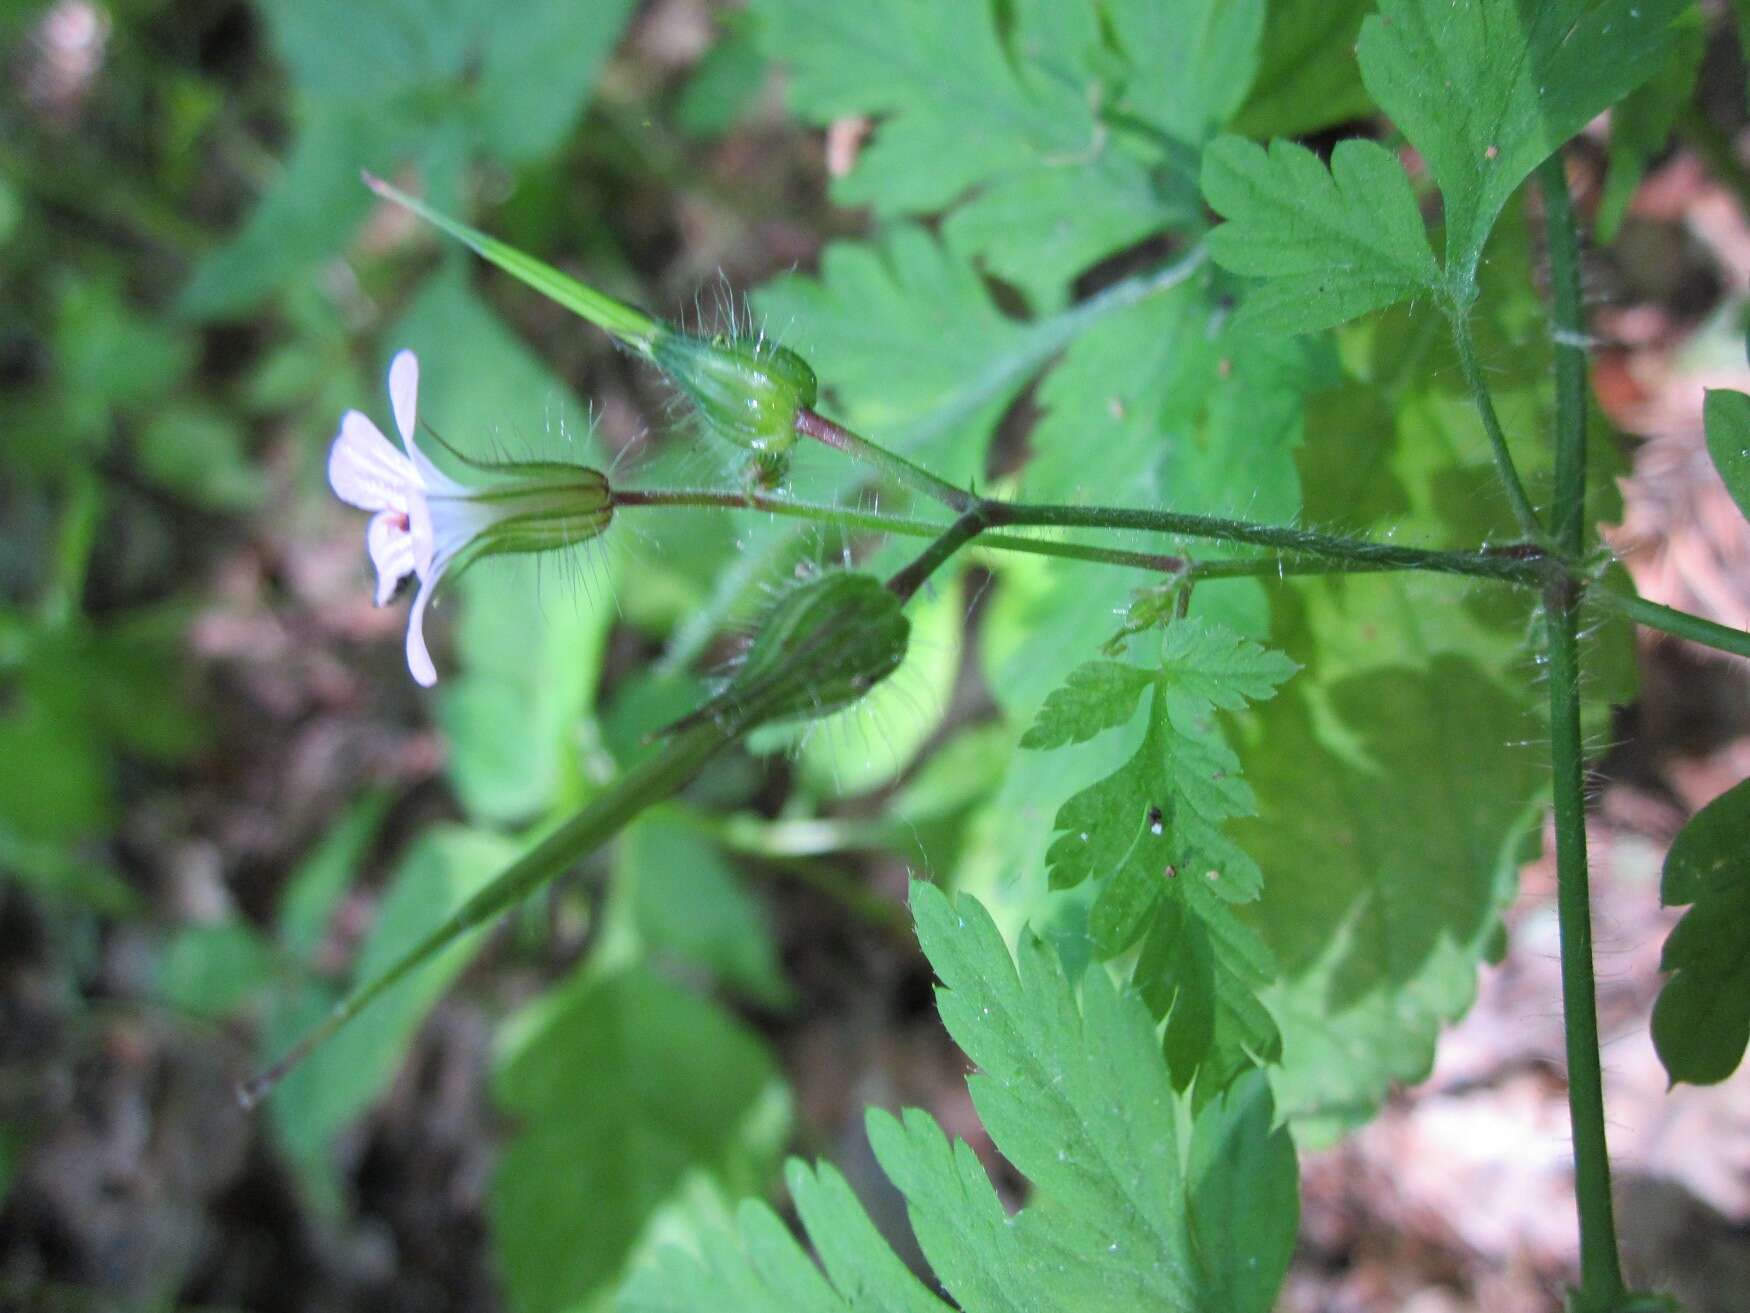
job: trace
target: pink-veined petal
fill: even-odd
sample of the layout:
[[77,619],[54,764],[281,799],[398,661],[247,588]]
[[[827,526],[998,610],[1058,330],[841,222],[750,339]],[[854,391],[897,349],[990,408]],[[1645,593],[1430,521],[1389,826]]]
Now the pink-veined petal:
[[379,512],[371,518],[367,528],[367,548],[377,573],[375,604],[381,607],[391,598],[402,579],[414,572],[415,562],[414,544],[410,531],[408,514],[392,509]]
[[358,508],[371,511],[404,508],[416,476],[410,459],[395,448],[368,417],[355,409],[343,415],[338,435],[331,446],[328,465],[329,480],[334,493],[342,500]]
[[413,448],[417,417],[417,398],[419,379],[419,369],[417,357],[413,351],[404,349],[396,354],[392,361],[389,374],[389,387],[395,421],[399,433],[411,452]]
[[437,680],[437,674],[425,642],[423,625],[426,608],[439,579],[435,576],[422,579],[410,611],[406,639],[406,657],[411,674],[418,684],[428,688],[434,686]]

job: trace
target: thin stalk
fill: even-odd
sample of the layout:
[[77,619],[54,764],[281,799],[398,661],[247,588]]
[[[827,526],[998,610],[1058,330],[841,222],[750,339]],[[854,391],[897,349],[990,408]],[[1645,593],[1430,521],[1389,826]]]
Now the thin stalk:
[[966,512],[947,528],[917,557],[889,578],[887,588],[903,602],[908,601],[928,578],[963,546],[983,531],[993,518],[991,509],[981,504]]
[[1526,538],[1535,544],[1544,542],[1544,530],[1530,502],[1512,458],[1490,393],[1478,362],[1468,319],[1462,312],[1451,315],[1451,324],[1462,371],[1490,443],[1497,471],[1516,520]]
[[1524,584],[1542,581],[1551,560],[1541,548],[1526,544],[1504,548],[1484,547],[1464,550],[1424,549],[1331,535],[1285,526],[1271,526],[1224,518],[1148,509],[1021,504],[1004,504],[1002,522],[1016,526],[1087,527],[1117,530],[1138,530],[1262,546],[1295,556],[1344,563],[1342,569],[1405,569],[1454,574]]
[[1583,543],[1586,464],[1586,407],[1587,367],[1581,294],[1578,238],[1562,152],[1558,151],[1537,171],[1544,207],[1555,328],[1556,448],[1552,533],[1556,546],[1571,557],[1579,557]]
[[1588,590],[1587,601],[1614,611],[1641,625],[1742,657],[1750,658],[1750,634],[1649,600],[1633,594],[1625,594],[1601,587]]
[[797,432],[865,463],[885,474],[893,480],[941,503],[958,514],[975,507],[980,500],[978,496],[936,476],[905,458],[804,407],[797,415],[795,426]]
[[[1152,531],[1278,547],[1279,555],[1202,561],[1181,555],[1138,552],[988,531],[977,537],[979,547],[1136,568],[1162,574],[1193,573],[1198,580],[1420,570],[1485,578],[1520,584],[1536,583],[1548,558],[1534,548],[1480,548],[1469,551],[1420,549],[1216,518],[1120,508],[1056,507],[986,501],[1000,523],[1048,527],[1052,525]],[[936,522],[759,494],[700,489],[615,490],[614,507],[695,507],[758,511],[852,529],[917,537],[935,537],[951,526]]]
[[[812,503],[754,493],[735,493],[703,489],[620,490],[613,493],[615,507],[692,507],[755,511],[812,521],[836,527],[915,537],[934,537],[950,526],[941,523],[819,503]],[[989,533],[981,538],[981,545],[1002,550],[1135,568],[1158,573],[1175,573],[1186,569],[1191,562],[1182,556],[1104,548],[1091,545]],[[1264,562],[1254,572],[1259,574],[1274,573]]]
[[240,1085],[237,1096],[246,1109],[258,1103],[305,1057],[378,998],[470,930],[502,912],[571,867],[609,839],[647,807],[670,796],[690,781],[712,756],[735,738],[708,720],[672,737],[661,750],[646,758],[490,882],[385,971],[360,986],[336,1005],[327,1017],[266,1070]]
[[[982,508],[991,514],[991,522],[1014,526],[1052,526],[1144,531],[1265,546],[1300,557],[1362,563],[1360,568],[1425,570],[1521,583],[1542,582],[1549,554],[1541,547],[1543,532],[1532,515],[1535,542],[1502,549],[1482,548],[1465,551],[1433,551],[1224,518],[1142,509],[996,502],[946,482],[879,445],[807,410],[797,419],[797,430],[863,461],[964,514]],[[1477,395],[1490,421],[1494,409],[1485,389]],[[1505,467],[1523,503],[1523,494],[1509,460]],[[1467,356],[1474,368],[1474,352]]]
[[1578,600],[1574,589],[1564,581],[1546,589],[1545,609],[1550,665],[1549,694],[1563,1011],[1580,1240],[1581,1278],[1579,1308],[1613,1309],[1624,1293],[1616,1236],[1605,1125],[1595,989],[1583,780],[1577,626]]

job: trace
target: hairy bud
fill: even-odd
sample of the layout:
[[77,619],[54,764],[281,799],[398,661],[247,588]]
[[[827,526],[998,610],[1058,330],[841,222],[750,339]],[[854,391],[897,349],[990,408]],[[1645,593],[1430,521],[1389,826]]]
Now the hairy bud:
[[809,364],[792,351],[768,343],[740,341],[721,335],[706,337],[671,330],[658,336],[652,344],[652,359],[685,391],[711,429],[732,441],[755,452],[782,452],[796,441],[795,420],[800,410],[813,406],[818,396],[817,379]]
[[906,652],[910,627],[899,598],[871,575],[839,571],[798,585],[784,594],[770,612],[730,685],[676,728],[710,717],[739,733],[761,725],[819,719],[854,703],[898,667]]

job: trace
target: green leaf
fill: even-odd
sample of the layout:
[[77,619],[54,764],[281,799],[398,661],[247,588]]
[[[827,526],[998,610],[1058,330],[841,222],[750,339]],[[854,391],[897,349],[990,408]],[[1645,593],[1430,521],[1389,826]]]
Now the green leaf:
[[1084,667],[1047,704],[1022,746],[1050,746],[1084,740],[1129,718],[1143,687],[1153,688],[1143,745],[1121,769],[1069,798],[1053,821],[1059,835],[1046,854],[1053,888],[1072,888],[1092,879],[1096,886],[1087,929],[1098,956],[1114,957],[1147,935],[1133,978],[1153,1011],[1167,1018],[1166,1053],[1175,1085],[1184,1089],[1201,1068],[1200,1094],[1215,1093],[1254,1060],[1275,1055],[1276,1027],[1256,996],[1273,974],[1270,953],[1227,904],[1256,898],[1261,883],[1257,866],[1221,829],[1226,820],[1251,814],[1256,805],[1213,721],[1214,709],[1241,710],[1251,701],[1268,699],[1295,668],[1291,662],[1219,627],[1188,618],[1171,624],[1161,640],[1161,665],[1155,673],[1103,662]]
[[1050,694],[1033,725],[1022,736],[1020,747],[1043,750],[1083,742],[1103,731],[1129,721],[1142,694],[1156,683],[1153,672],[1116,662],[1088,662],[1071,673],[1064,685]]
[[[975,1106],[995,1146],[1035,1187],[1026,1207],[1011,1218],[971,1148],[951,1141],[926,1113],[869,1114],[870,1139],[881,1166],[905,1196],[912,1228],[940,1283],[966,1313],[1223,1309],[1225,1313],[1266,1313],[1285,1272],[1295,1224],[1295,1161],[1287,1134],[1272,1124],[1268,1089],[1261,1081],[1244,1082],[1189,1122],[1166,1074],[1146,1009],[1097,967],[1081,978],[1080,1000],[1058,957],[1037,938],[1024,936],[1017,965],[983,907],[964,896],[956,903],[927,885],[914,884],[912,900],[921,942],[942,981],[937,997],[944,1024],[980,1070],[969,1082]],[[791,1166],[788,1176],[797,1209],[826,1273],[817,1270],[767,1207],[743,1204],[735,1238],[703,1236],[698,1257],[670,1249],[633,1274],[618,1303],[623,1313],[689,1313],[694,1310],[945,1313],[949,1306],[928,1292],[888,1249],[837,1172]]]
[[[1394,1083],[1422,1079],[1431,1063],[1439,1026],[1467,1009],[1546,793],[1549,774],[1530,745],[1547,741],[1544,689],[1527,674],[1537,668],[1535,597],[1424,576],[1397,575],[1289,581],[1274,590],[1273,642],[1306,667],[1290,691],[1236,724],[1246,777],[1257,791],[1261,816],[1236,825],[1234,836],[1263,869],[1269,896],[1240,912],[1273,952],[1283,979],[1266,997],[1284,1036],[1282,1066],[1271,1074],[1279,1109],[1303,1139],[1321,1139],[1369,1117]],[[1440,315],[1400,306],[1340,332],[1345,381],[1312,400],[1301,458],[1307,522],[1411,544],[1505,541],[1515,534]],[[1531,257],[1520,205],[1501,222],[1482,268],[1485,289],[1473,321],[1495,398],[1535,502],[1549,495],[1552,454],[1535,436],[1551,431],[1549,319],[1530,281]],[[1602,733],[1610,703],[1629,693],[1604,675],[1632,649],[1625,627],[1609,626],[1589,637],[1586,719]],[[1588,465],[1588,521],[1613,520],[1614,437],[1595,419]]]
[[484,1],[478,5],[478,90],[484,150],[510,162],[524,162],[542,158],[561,148],[586,103],[634,8],[636,0],[526,0],[516,8],[515,21],[507,21],[501,7]]
[[758,1040],[714,1006],[643,970],[603,976],[582,975],[515,1018],[493,1083],[497,1099],[521,1127],[502,1156],[491,1187],[489,1214],[511,1307],[521,1313],[556,1313],[588,1300],[612,1282],[661,1215],[701,1189],[741,1193],[761,1188],[772,1173],[789,1126],[788,1102],[778,1071]]
[[984,0],[946,5],[930,0],[884,0],[824,8],[807,0],[759,0],[753,7],[765,51],[790,69],[790,103],[800,115],[820,123],[853,114],[879,118],[879,128],[833,193],[842,204],[871,205],[881,219],[952,209],[943,230],[949,244],[1025,291],[1039,307],[1057,305],[1070,278],[1096,260],[1163,227],[1194,225],[1199,219],[1194,188],[1195,154],[1208,130],[1228,117],[1250,82],[1262,6],[1257,0],[1187,0],[1170,8],[1128,1],[1111,7],[1118,53],[1106,46],[1095,5],[1026,0],[1000,5]]
[[711,840],[684,823],[647,814],[627,829],[621,846],[617,878],[626,883],[633,924],[647,947],[705,969],[729,985],[771,1004],[783,1001],[788,992],[778,967],[774,946],[763,915]]
[[155,967],[154,993],[167,1004],[196,1016],[212,1018],[226,1016],[259,990],[267,980],[272,963],[265,945],[251,927],[239,921],[224,921],[206,925],[184,927],[170,940]]
[[[326,1173],[332,1136],[366,1108],[394,1074],[425,1013],[467,963],[480,942],[478,931],[460,937],[326,1043],[321,1060],[298,1065],[280,1084],[266,1108],[282,1144],[293,1159],[312,1174]],[[514,845],[494,834],[452,827],[438,827],[424,832],[402,859],[377,909],[371,930],[352,972],[354,980],[367,981],[386,970],[496,874],[515,853]],[[334,999],[326,990],[307,989],[283,1000],[271,1011],[261,1039],[262,1050],[270,1059],[279,1055],[329,1009]]]
[[1266,279],[1248,293],[1240,312],[1241,323],[1261,332],[1285,334],[1321,329],[1438,288],[1442,278],[1406,175],[1391,152],[1368,140],[1347,140],[1336,145],[1329,171],[1308,149],[1286,140],[1273,143],[1269,152],[1236,136],[1217,140],[1205,154],[1201,184],[1211,205],[1229,221],[1210,237],[1211,252],[1220,264],[1240,274]]
[[234,237],[204,257],[181,293],[177,309],[195,319],[216,318],[245,312],[278,286],[335,251],[369,211],[371,198],[358,177],[361,168],[384,169],[396,158],[414,128],[391,110],[371,116],[315,99],[296,115],[297,136],[274,177]]
[[1708,452],[1724,483],[1742,513],[1750,519],[1750,395],[1726,389],[1709,389],[1706,394],[1704,412]]
[[1608,171],[1594,221],[1595,240],[1602,245],[1614,240],[1650,160],[1665,147],[1681,112],[1691,99],[1705,47],[1705,35],[1699,11],[1689,11],[1664,63],[1650,79],[1611,110]]
[[1132,70],[1116,106],[1155,126],[1176,141],[1200,146],[1229,120],[1245,101],[1258,71],[1260,41],[1267,25],[1265,0],[1118,0],[1109,6],[1110,21],[1120,49],[1128,56]]
[[1363,18],[1373,7],[1373,0],[1269,0],[1258,72],[1249,97],[1233,125],[1235,130],[1253,138],[1299,137],[1372,113],[1372,102],[1363,86],[1354,53]]
[[1364,22],[1357,53],[1366,87],[1426,161],[1444,197],[1449,292],[1461,306],[1474,299],[1476,267],[1489,234],[1506,201],[1532,171],[1598,114],[1649,78],[1666,58],[1673,38],[1671,25],[1687,0],[1382,0],[1379,12]]
[[1672,1083],[1714,1084],[1726,1079],[1738,1068],[1750,1038],[1750,782],[1744,780],[1696,814],[1675,839],[1666,857],[1661,884],[1661,902],[1665,907],[1691,905],[1665,941],[1660,968],[1671,975],[1660,994],[1651,1019],[1655,1046]]
[[[1271,340],[1232,331],[1212,289],[1195,279],[1104,319],[1077,338],[1036,391],[1044,415],[1028,438],[1035,454],[1022,473],[1027,499],[1085,504],[1146,505],[1271,522],[1294,523],[1301,515],[1300,477],[1294,463],[1308,392],[1336,374],[1329,344],[1310,338]],[[1118,628],[1138,588],[1159,586],[1159,575],[992,555],[1002,583],[985,611],[978,647],[989,688],[1012,723],[1029,725],[1045,699]],[[1141,742],[1141,723],[1134,730],[1091,741],[1074,754],[1022,753],[1009,770],[996,797],[977,823],[958,887],[975,889],[1009,926],[1051,915],[1043,876],[1052,827],[1052,801],[1096,781],[1127,760]],[[1255,637],[1267,631],[1268,593],[1256,580],[1238,579],[1196,589],[1191,614]],[[1209,544],[1138,538],[1136,547],[1177,549],[1198,558],[1225,553]]]

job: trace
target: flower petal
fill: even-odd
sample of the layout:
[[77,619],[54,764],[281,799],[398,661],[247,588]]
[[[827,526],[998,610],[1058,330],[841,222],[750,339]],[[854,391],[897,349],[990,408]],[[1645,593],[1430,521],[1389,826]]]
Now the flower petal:
[[401,581],[415,569],[415,555],[408,514],[393,509],[382,511],[373,516],[367,527],[367,549],[377,572],[376,605],[382,606],[391,598]]
[[371,420],[359,411],[351,410],[343,416],[339,432],[331,447],[328,465],[328,475],[332,489],[340,499],[361,509],[373,511],[405,508],[409,489],[415,482],[415,470],[409,458],[394,447]]
[[414,569],[421,581],[425,581],[432,575],[436,553],[433,521],[428,500],[423,493],[417,492],[408,499],[409,538]]
[[417,683],[426,688],[434,686],[437,680],[437,674],[425,642],[423,625],[426,608],[438,581],[438,575],[422,579],[410,611],[406,642],[406,655],[410,671]]
[[389,376],[389,388],[396,425],[404,443],[413,450],[417,417],[417,398],[419,379],[419,369],[417,357],[413,351],[403,349],[392,360]]

